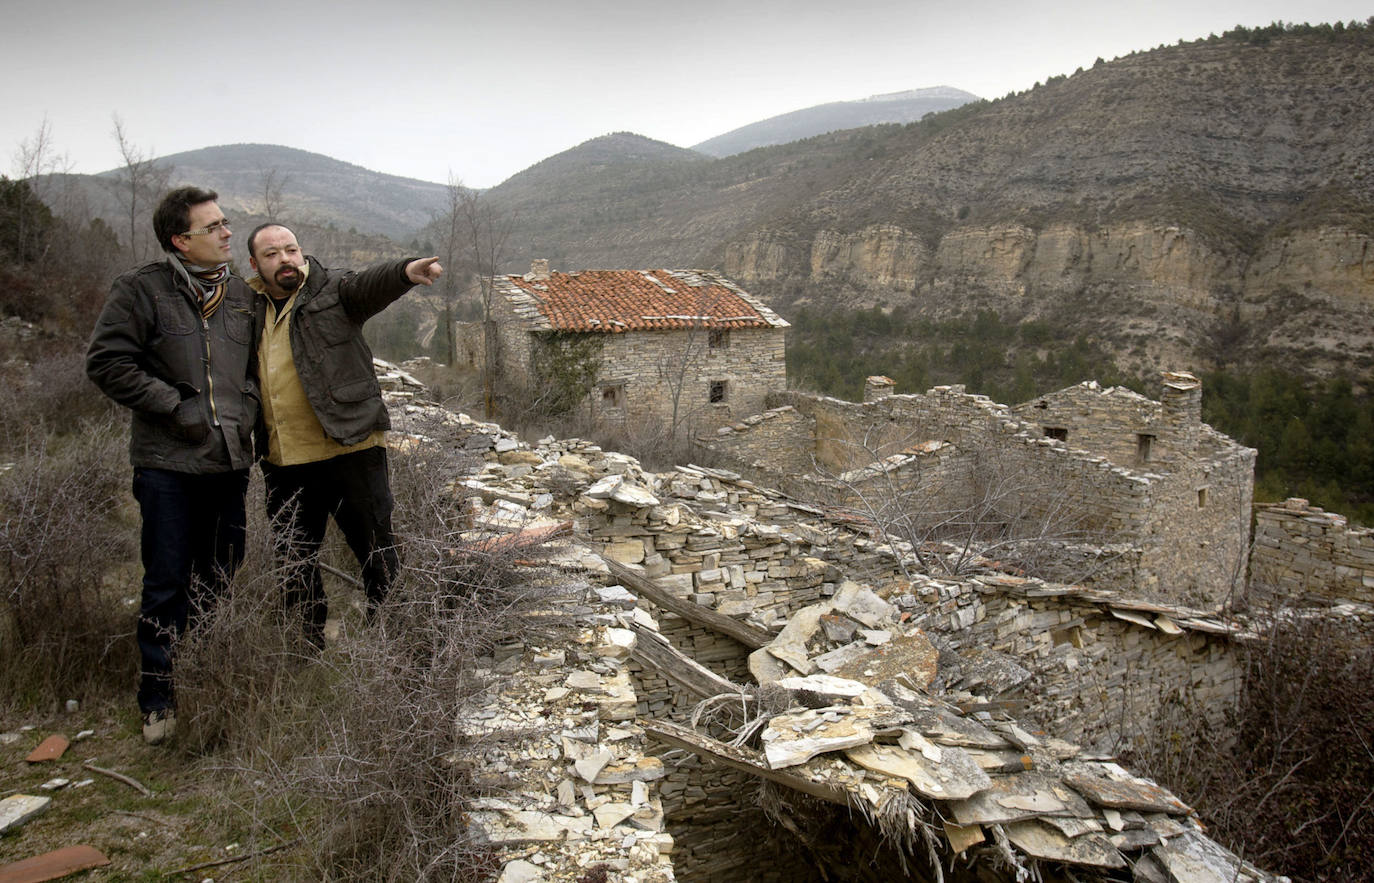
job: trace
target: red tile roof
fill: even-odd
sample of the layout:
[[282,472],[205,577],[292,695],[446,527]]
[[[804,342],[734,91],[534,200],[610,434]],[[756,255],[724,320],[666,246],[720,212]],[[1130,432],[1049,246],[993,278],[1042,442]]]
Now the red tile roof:
[[517,304],[523,317],[545,330],[621,333],[628,331],[703,328],[717,329],[787,327],[787,323],[748,293],[720,275],[704,270],[591,270],[549,273],[547,277],[514,275],[496,277],[497,288]]

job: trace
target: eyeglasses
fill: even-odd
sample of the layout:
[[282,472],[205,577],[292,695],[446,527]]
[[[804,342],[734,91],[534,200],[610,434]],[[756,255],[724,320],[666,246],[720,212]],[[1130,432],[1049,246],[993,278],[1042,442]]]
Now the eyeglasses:
[[217,233],[221,230],[228,230],[230,226],[230,222],[227,218],[223,218],[200,229],[186,231],[180,235],[193,236]]

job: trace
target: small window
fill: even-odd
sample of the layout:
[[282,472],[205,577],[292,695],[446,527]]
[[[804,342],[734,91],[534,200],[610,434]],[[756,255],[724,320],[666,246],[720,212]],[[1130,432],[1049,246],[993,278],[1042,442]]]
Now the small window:
[[603,408],[610,409],[617,409],[622,407],[624,402],[624,385],[604,386],[601,391]]
[[1061,441],[1067,441],[1068,433],[1068,428],[1044,426],[1043,431],[1045,437]]
[[727,348],[729,344],[728,331],[723,329],[711,329],[708,334],[708,346],[712,349],[720,349]]
[[1205,508],[1207,504],[1208,493],[1208,489],[1204,487],[1205,488],[1199,488],[1197,492],[1198,508]]
[[727,381],[723,380],[714,380],[710,382],[709,393],[709,402],[714,404],[717,403],[723,403],[727,401]]
[[1137,434],[1137,462],[1144,463],[1150,460],[1152,448],[1155,438],[1154,434]]

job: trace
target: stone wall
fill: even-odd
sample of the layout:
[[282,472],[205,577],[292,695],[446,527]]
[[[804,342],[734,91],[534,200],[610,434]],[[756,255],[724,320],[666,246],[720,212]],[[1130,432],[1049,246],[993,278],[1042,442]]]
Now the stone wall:
[[[921,395],[890,395],[860,404],[788,391],[769,397],[775,408],[755,419],[724,427],[699,443],[754,480],[804,498],[852,508],[883,521],[883,510],[896,508],[905,517],[915,510],[937,524],[943,514],[982,506],[1067,540],[1130,544],[1140,548],[1132,585],[1117,586],[1119,590],[1200,605],[1223,603],[1243,584],[1253,486],[1253,452],[1200,423],[1200,385],[1189,375],[1168,375],[1163,404],[1129,393],[1085,384],[1031,402],[1023,411],[1050,422],[1041,424],[1019,419],[1011,409],[956,387],[936,387]],[[1136,458],[1144,434],[1152,436],[1146,466],[1129,467],[1118,461]],[[1043,425],[1070,429],[1069,442],[1045,436]]]
[[1299,602],[1355,602],[1374,605],[1374,529],[1349,526],[1344,516],[1310,506],[1306,499],[1290,498],[1282,503],[1256,506],[1255,547],[1251,556],[1251,580],[1286,598]]

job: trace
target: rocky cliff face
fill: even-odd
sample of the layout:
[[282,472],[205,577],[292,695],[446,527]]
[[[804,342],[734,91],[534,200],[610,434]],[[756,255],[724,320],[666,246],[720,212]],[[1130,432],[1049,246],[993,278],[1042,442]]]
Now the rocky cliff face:
[[[852,233],[821,229],[808,241],[776,231],[760,231],[730,244],[725,250],[724,273],[764,292],[789,282],[800,303],[901,306],[934,315],[955,315],[975,306],[993,308],[1004,315],[1052,318],[1064,329],[1098,331],[1121,356],[1124,367],[1152,370],[1159,365],[1212,366],[1229,355],[1212,350],[1217,329],[1238,322],[1244,348],[1297,359],[1305,369],[1319,374],[1367,369],[1374,344],[1374,250],[1370,236],[1340,226],[1298,231],[1269,240],[1253,256],[1217,247],[1193,231],[1173,224],[1132,221],[1092,229],[1060,222],[1038,231],[1018,224],[958,227],[943,235],[932,250],[917,233],[883,223]],[[1095,307],[1119,300],[1123,311],[1107,316]]]

